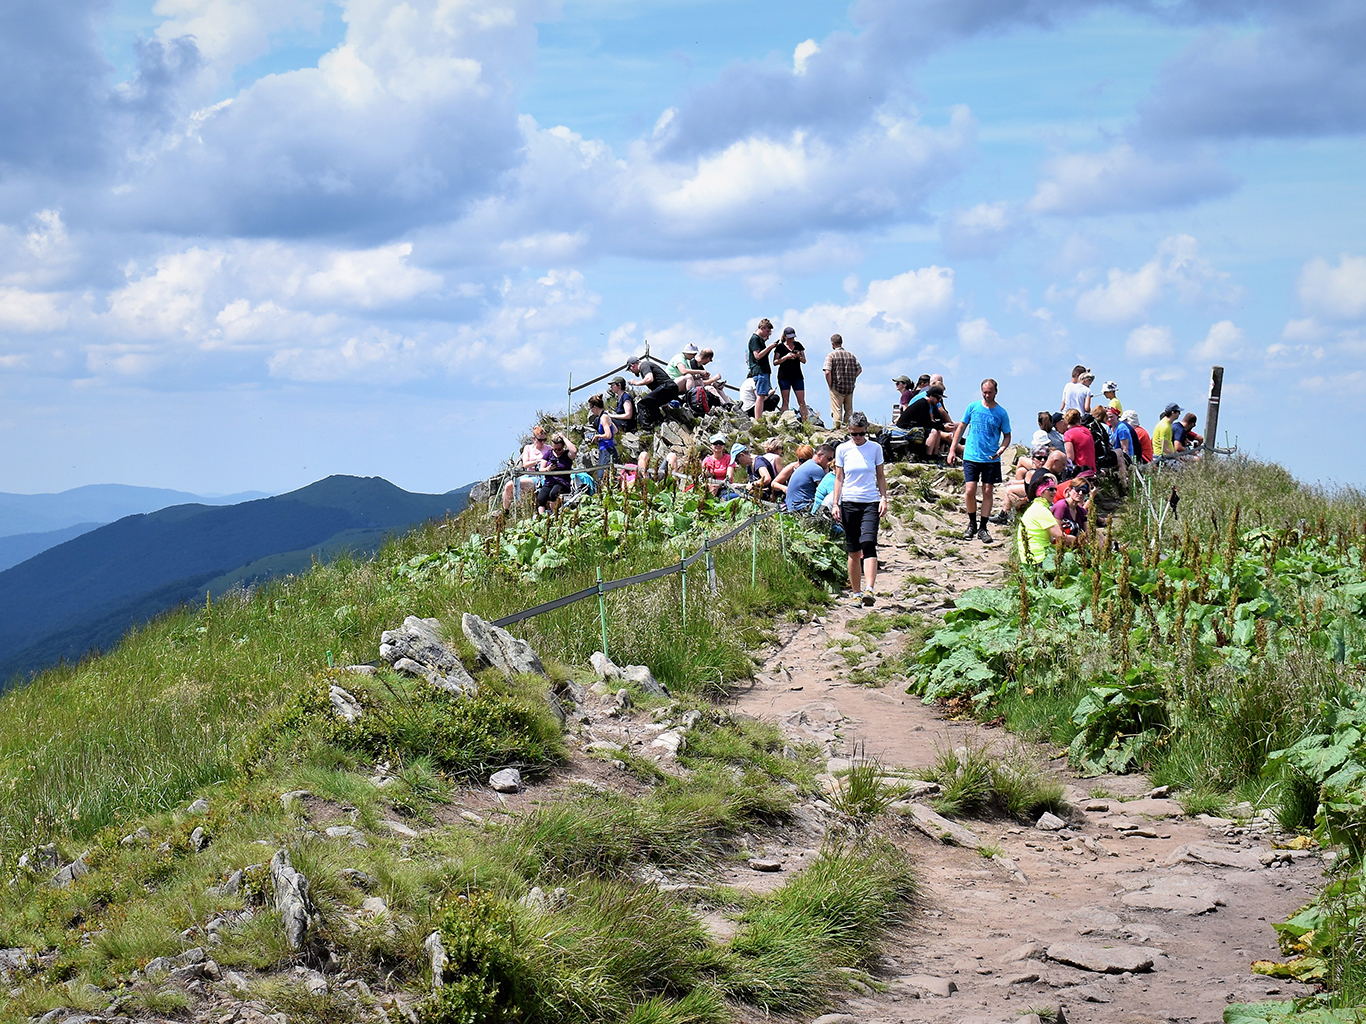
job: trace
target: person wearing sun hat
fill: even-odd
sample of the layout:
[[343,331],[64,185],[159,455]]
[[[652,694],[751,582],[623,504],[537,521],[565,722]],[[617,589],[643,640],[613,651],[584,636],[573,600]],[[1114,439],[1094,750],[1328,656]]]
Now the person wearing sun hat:
[[1028,504],[1019,522],[1016,540],[1016,552],[1021,563],[1039,563],[1052,547],[1058,540],[1066,546],[1076,546],[1077,538],[1066,534],[1053,511],[1054,497],[1059,485],[1055,475],[1045,468],[1038,468],[1026,484],[1026,497]]
[[1107,381],[1102,392],[1109,408],[1113,409],[1122,414],[1124,410],[1121,400],[1117,396],[1117,384],[1113,381]]

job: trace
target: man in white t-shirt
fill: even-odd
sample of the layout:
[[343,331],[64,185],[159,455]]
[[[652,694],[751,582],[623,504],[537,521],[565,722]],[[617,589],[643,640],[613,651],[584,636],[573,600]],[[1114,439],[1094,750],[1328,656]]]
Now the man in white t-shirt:
[[1071,382],[1064,387],[1062,402],[1059,410],[1065,413],[1068,409],[1075,408],[1084,414],[1090,412],[1092,400],[1091,386],[1095,378],[1094,372],[1083,365],[1079,364],[1073,367]]
[[844,528],[850,585],[854,603],[871,607],[874,603],[874,588],[877,572],[877,536],[881,517],[886,515],[887,495],[884,454],[880,445],[868,437],[868,420],[864,413],[855,411],[849,416],[850,439],[837,447],[835,457],[835,478],[832,515]]

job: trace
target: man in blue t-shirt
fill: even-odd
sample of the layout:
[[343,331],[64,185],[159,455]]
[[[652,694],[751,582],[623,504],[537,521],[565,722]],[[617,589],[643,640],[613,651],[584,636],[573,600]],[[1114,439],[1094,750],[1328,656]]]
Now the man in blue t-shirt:
[[[957,446],[966,428],[967,432],[963,456],[963,468],[965,479],[965,500],[969,521],[964,539],[978,539],[987,544],[994,542],[985,525],[991,514],[994,486],[1002,481],[1000,458],[1011,442],[1011,429],[1008,414],[995,400],[999,386],[994,379],[988,378],[981,382],[982,400],[969,405],[954,432],[947,461],[951,467],[956,457]],[[982,486],[981,521],[979,527],[977,489],[979,481]]]
[[812,504],[816,490],[828,471],[835,457],[835,448],[828,444],[823,444],[816,449],[814,456],[795,470],[789,480],[785,499],[786,509],[790,512],[813,513]]

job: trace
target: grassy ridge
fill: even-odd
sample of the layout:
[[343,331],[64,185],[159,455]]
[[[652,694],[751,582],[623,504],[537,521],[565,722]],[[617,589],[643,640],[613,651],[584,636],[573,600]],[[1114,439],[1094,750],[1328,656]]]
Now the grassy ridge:
[[[111,822],[171,808],[202,787],[230,778],[259,721],[325,670],[329,653],[337,665],[376,658],[379,634],[410,614],[443,619],[458,638],[460,614],[469,610],[490,620],[591,584],[600,566],[608,579],[657,568],[680,550],[648,527],[650,517],[635,501],[633,528],[605,537],[568,521],[527,523],[524,532],[547,533],[563,548],[563,563],[538,575],[498,553],[465,572],[415,571],[410,564],[468,546],[497,548],[496,535],[511,546],[519,528],[490,521],[482,509],[470,509],[455,521],[435,522],[391,542],[372,560],[346,558],[207,606],[173,613],[130,635],[110,654],[42,674],[0,701],[0,864],[12,863],[22,850],[57,835],[88,836]],[[764,525],[757,558],[759,587],[750,588],[751,546],[741,537],[716,551],[719,595],[707,593],[702,564],[691,571],[687,625],[680,620],[680,580],[678,575],[608,596],[610,654],[621,663],[647,663],[666,684],[688,692],[705,683],[742,677],[774,614],[823,600],[823,590],[800,565],[783,558],[774,523]],[[515,627],[544,657],[581,666],[601,644],[596,601],[585,601]],[[694,551],[705,533],[722,533],[725,521],[692,521],[676,534]]]

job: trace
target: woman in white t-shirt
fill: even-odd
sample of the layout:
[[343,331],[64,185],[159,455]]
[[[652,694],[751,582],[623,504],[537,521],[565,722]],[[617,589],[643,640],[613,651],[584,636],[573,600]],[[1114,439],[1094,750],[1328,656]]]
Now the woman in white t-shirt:
[[881,516],[886,515],[887,493],[883,450],[878,443],[868,438],[868,419],[862,412],[853,412],[849,420],[850,440],[839,445],[835,457],[835,478],[832,514],[842,524],[845,534],[849,578],[854,604],[874,605],[874,588],[877,571],[877,536]]

